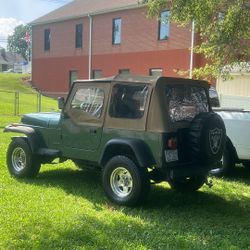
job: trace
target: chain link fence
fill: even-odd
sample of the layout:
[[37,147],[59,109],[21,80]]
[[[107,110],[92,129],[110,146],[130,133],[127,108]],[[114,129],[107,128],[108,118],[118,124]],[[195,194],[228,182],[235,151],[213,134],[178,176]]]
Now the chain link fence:
[[50,100],[49,101],[49,105],[47,100],[48,98],[39,93],[29,93],[10,91],[0,90],[0,115],[14,115],[16,116],[28,113],[46,111],[55,111],[56,107],[56,101],[52,99]]

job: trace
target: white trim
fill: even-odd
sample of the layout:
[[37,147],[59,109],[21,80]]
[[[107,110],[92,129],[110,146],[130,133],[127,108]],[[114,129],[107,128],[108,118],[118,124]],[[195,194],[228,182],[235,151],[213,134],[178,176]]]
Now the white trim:
[[191,36],[191,42],[190,57],[190,63],[189,74],[189,78],[192,79],[193,73],[193,63],[194,47],[194,43],[195,33],[194,28],[195,30],[195,24],[193,19],[192,23]]
[[91,15],[90,14],[88,15],[89,19],[89,53],[88,58],[89,56],[88,60],[89,58],[88,63],[88,71],[89,79],[93,78],[91,76],[92,71],[91,73],[92,69],[92,29],[93,19]]

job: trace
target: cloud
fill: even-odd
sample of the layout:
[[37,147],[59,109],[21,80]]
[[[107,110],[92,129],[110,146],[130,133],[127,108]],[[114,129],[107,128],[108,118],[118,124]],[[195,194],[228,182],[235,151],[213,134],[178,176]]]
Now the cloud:
[[5,47],[6,47],[7,43],[7,39],[9,35],[13,34],[14,28],[19,25],[24,24],[24,22],[16,19],[14,18],[0,18],[0,46]]

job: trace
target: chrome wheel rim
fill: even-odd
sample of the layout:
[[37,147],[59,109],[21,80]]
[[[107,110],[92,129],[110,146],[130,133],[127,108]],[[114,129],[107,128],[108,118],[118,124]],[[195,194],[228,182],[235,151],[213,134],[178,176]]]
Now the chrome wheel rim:
[[112,173],[110,179],[110,183],[112,190],[118,197],[123,198],[127,196],[131,193],[133,186],[133,181],[132,177],[130,173],[126,168],[122,167],[117,167]]
[[15,171],[19,172],[23,170],[26,166],[26,156],[25,152],[22,148],[18,147],[16,148],[15,148],[12,154],[12,163],[13,167],[15,170]]

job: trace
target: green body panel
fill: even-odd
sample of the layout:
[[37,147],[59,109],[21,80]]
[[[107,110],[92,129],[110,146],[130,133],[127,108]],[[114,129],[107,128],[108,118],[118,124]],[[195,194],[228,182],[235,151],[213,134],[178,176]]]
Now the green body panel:
[[58,113],[38,113],[36,114],[27,114],[22,119],[22,123],[34,128],[43,138],[46,145],[45,146],[52,149],[57,149],[61,151],[63,157],[75,159],[80,159],[96,163],[100,162],[102,156],[104,152],[105,146],[111,139],[139,139],[145,142],[149,147],[158,165],[161,165],[162,153],[162,133],[122,129],[106,128],[90,125],[78,125],[74,123],[69,119],[64,117]]
[[22,119],[22,123],[29,125],[45,128],[57,128],[59,123],[61,114],[57,112],[47,112],[45,113],[33,113],[24,115]]
[[157,163],[157,165],[161,165],[162,151],[162,134],[160,133],[153,132],[141,131],[122,129],[114,129],[104,128],[103,133],[102,139],[100,147],[99,154],[101,157],[101,153],[102,154],[106,144],[111,140],[115,138],[116,139],[125,139],[123,140],[130,139],[138,139],[143,141],[150,149],[153,155],[155,160]]
[[102,132],[102,128],[98,127],[95,125],[92,126],[88,124],[79,124],[73,123],[71,119],[61,119],[62,145],[67,152],[67,148],[71,149],[75,149],[89,151],[95,151],[99,146],[101,140]]

